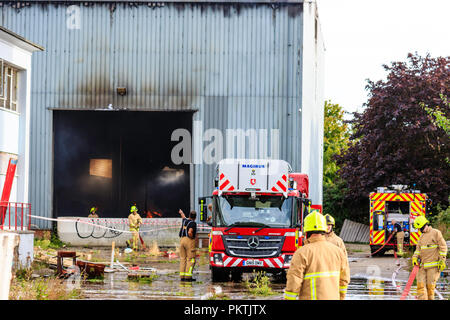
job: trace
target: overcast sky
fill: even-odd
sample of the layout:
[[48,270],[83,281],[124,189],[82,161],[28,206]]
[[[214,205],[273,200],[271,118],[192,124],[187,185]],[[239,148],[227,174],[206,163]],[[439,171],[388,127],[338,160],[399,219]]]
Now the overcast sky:
[[325,44],[325,99],[341,105],[345,110],[350,112],[362,110],[362,104],[367,101],[366,78],[375,81],[384,78],[386,74],[381,65],[395,61],[405,61],[407,56],[408,52],[417,52],[422,55],[429,53],[434,56],[450,56],[450,0],[317,0],[321,25]]

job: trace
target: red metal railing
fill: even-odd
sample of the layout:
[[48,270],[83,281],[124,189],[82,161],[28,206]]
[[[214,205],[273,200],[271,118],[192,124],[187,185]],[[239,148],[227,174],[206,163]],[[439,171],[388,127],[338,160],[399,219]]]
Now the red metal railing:
[[0,202],[0,230],[30,230],[31,224],[31,203],[7,202]]

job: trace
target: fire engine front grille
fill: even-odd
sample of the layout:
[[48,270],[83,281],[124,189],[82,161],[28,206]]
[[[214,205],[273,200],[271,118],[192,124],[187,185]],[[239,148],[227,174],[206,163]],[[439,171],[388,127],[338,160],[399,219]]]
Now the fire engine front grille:
[[284,243],[284,236],[248,236],[224,235],[223,240],[226,250],[226,254],[230,256],[243,257],[252,257],[257,258],[274,257],[279,256]]

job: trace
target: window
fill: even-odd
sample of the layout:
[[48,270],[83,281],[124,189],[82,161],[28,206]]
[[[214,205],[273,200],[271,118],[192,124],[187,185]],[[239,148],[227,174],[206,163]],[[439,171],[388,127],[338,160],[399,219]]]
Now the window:
[[19,112],[18,108],[17,99],[17,92],[18,88],[17,83],[17,78],[18,70],[6,64],[2,63],[1,72],[1,80],[2,84],[0,87],[1,88],[0,93],[0,108],[2,108],[17,112]]

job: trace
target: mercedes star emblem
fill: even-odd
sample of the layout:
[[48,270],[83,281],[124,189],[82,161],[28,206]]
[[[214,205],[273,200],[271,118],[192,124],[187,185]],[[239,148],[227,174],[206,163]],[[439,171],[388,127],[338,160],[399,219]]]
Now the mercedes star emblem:
[[256,237],[250,237],[247,241],[249,247],[251,248],[255,248],[259,246],[259,239]]

